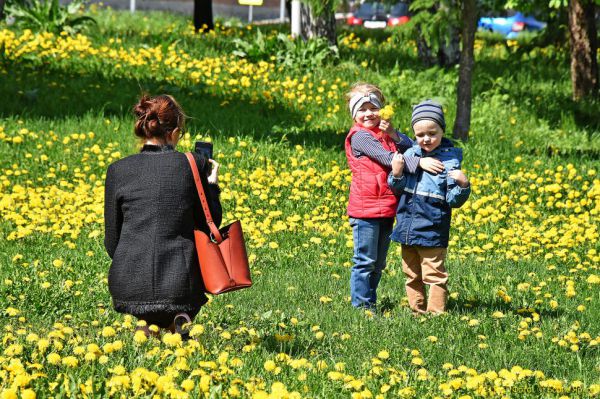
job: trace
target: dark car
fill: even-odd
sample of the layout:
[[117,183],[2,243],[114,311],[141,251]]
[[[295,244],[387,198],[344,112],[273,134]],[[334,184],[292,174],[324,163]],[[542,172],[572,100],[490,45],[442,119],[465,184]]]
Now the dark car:
[[357,11],[350,15],[347,19],[347,24],[351,26],[363,26],[371,29],[384,28],[387,26],[394,26],[406,23],[410,19],[408,11],[408,4],[403,2],[398,2],[390,7],[378,2],[368,2],[361,4]]
[[512,16],[502,17],[483,17],[479,19],[478,26],[480,29],[502,34],[506,39],[515,39],[520,33],[528,31],[538,31],[546,27],[546,23],[537,20],[533,17],[529,16],[525,16],[519,12],[515,12]]

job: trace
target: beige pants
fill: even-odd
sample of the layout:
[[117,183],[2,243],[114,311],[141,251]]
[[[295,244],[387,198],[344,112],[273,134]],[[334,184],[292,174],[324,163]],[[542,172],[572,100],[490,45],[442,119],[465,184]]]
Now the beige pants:
[[[406,288],[409,305],[414,312],[421,313],[429,312],[434,313],[441,313],[445,311],[447,295],[447,286],[448,274],[445,269],[444,264],[447,248],[436,248],[402,245],[402,261],[403,271],[406,276]],[[425,285],[429,285],[429,297],[426,301],[425,290]]]

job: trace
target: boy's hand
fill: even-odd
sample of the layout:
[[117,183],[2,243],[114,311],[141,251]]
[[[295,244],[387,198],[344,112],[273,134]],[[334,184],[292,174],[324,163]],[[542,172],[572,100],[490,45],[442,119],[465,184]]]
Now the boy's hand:
[[424,170],[434,175],[436,175],[441,172],[445,170],[443,163],[437,159],[430,157],[426,157],[424,158],[420,158],[419,162],[419,166]]
[[402,155],[398,152],[396,152],[393,156],[391,164],[392,168],[392,173],[395,178],[399,178],[403,175],[404,163],[404,159]]
[[207,179],[210,184],[218,184],[218,171],[220,164],[214,160],[209,158],[208,162],[212,165],[212,169],[210,174]]
[[449,177],[453,178],[456,182],[461,188],[465,188],[469,186],[469,181],[467,177],[461,170],[457,169],[449,172],[448,175]]
[[380,122],[379,127],[381,131],[387,134],[395,141],[399,141],[399,137],[396,131],[393,127],[391,123],[387,120],[382,119]]

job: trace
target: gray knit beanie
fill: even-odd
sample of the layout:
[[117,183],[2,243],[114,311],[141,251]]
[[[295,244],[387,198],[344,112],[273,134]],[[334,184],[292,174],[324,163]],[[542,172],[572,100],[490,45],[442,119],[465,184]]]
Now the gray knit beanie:
[[413,109],[411,121],[411,127],[414,127],[415,123],[421,120],[429,120],[433,121],[439,125],[444,132],[446,127],[444,115],[442,107],[440,104],[432,100],[426,100],[414,106]]

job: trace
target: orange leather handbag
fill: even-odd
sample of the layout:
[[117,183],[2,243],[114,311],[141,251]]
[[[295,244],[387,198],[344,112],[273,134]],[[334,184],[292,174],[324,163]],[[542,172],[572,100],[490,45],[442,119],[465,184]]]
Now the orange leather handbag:
[[206,291],[215,295],[248,287],[252,285],[248,261],[243,234],[240,221],[236,221],[220,229],[217,228],[212,218],[195,159],[191,153],[186,153],[194,178],[195,183],[207,223],[210,230],[210,236],[199,230],[194,230],[197,256],[199,261],[201,274]]

